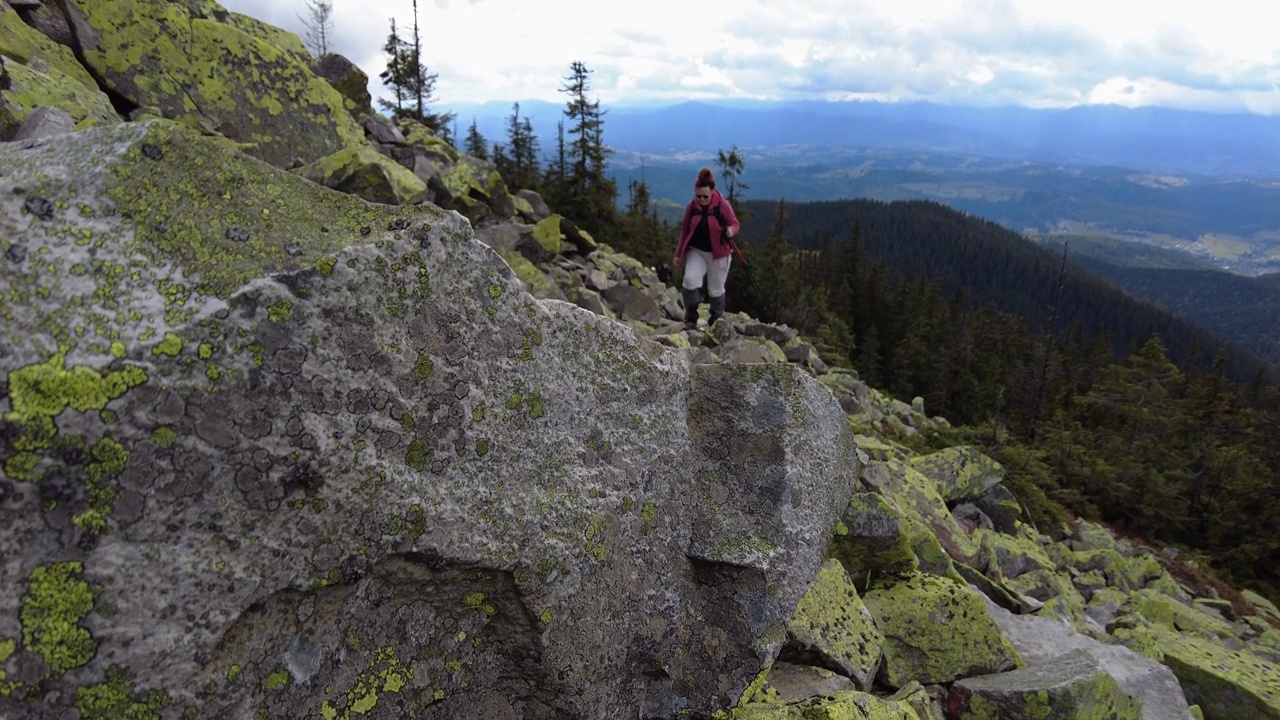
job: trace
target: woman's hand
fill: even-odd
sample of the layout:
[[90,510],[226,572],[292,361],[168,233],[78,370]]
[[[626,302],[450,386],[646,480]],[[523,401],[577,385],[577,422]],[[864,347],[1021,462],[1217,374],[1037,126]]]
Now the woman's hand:
[[678,255],[673,255],[671,266],[676,267],[680,266],[681,262],[682,262],[682,258]]

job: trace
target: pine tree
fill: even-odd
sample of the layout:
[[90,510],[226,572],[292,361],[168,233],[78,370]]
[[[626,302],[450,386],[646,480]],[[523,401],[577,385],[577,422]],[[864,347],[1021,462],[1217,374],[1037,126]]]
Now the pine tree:
[[587,99],[590,91],[589,69],[580,61],[572,61],[569,74],[559,90],[569,96],[564,114],[569,126],[567,130],[567,171],[563,190],[565,203],[571,215],[594,233],[613,225],[616,213],[614,205],[617,194],[615,182],[605,176],[605,165],[610,152],[603,142],[603,114],[598,101]]
[[410,50],[408,43],[399,35],[395,20],[393,17],[390,21],[391,29],[382,51],[387,55],[386,68],[379,76],[387,88],[393,92],[394,102],[379,97],[378,104],[382,109],[391,113],[394,118],[404,117],[405,111],[405,103],[409,96],[410,81],[406,65]]
[[519,103],[514,103],[512,111],[506,122],[507,142],[501,163],[495,163],[507,186],[512,189],[537,189],[538,181],[538,160],[539,144],[529,117],[521,117]]
[[437,74],[431,73],[422,61],[422,49],[418,18],[417,0],[413,0],[414,25],[411,40],[399,37],[393,17],[391,34],[383,48],[388,57],[386,70],[380,76],[386,85],[395,94],[395,104],[379,98],[379,105],[385,110],[391,112],[396,119],[408,119],[420,122],[442,137],[450,139],[449,124],[453,119],[453,113],[431,113],[428,105],[435,100],[435,85],[438,78]]
[[475,118],[469,127],[465,143],[465,153],[480,160],[488,160],[490,156],[487,147],[487,141],[478,129]]
[[330,53],[330,41],[334,32],[333,9],[333,0],[307,0],[307,15],[298,15],[305,29],[304,38],[308,47],[317,58],[321,58]]

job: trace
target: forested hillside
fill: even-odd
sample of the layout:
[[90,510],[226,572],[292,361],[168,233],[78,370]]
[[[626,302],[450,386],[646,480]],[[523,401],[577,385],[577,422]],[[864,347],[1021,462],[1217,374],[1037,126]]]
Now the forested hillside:
[[748,203],[743,248],[750,272],[733,270],[730,280],[730,303],[760,319],[787,322],[815,340],[829,361],[851,364],[867,381],[906,400],[921,396],[927,412],[948,418],[955,428],[942,437],[920,439],[921,444],[975,442],[1007,466],[1017,493],[1046,530],[1058,522],[1063,511],[1105,521],[1154,543],[1172,543],[1201,552],[1205,563],[1274,595],[1280,590],[1280,539],[1272,528],[1280,503],[1280,393],[1268,366],[1245,352],[1221,348],[1213,336],[1119,290],[999,226],[931,203],[853,201],[791,206],[766,202]]
[[[1206,369],[1224,340],[1192,322],[1179,318],[1153,304],[1134,299],[1109,282],[1103,281],[1068,255],[1064,278],[1062,253],[1050,251],[997,224],[927,201],[878,202],[871,199],[785,205],[785,230],[790,248],[820,250],[824,245],[844,242],[859,226],[865,263],[886,263],[885,271],[897,279],[913,274],[936,280],[948,302],[959,294],[975,309],[989,306],[1025,319],[1031,333],[1043,334],[1053,319],[1060,330],[1077,323],[1090,337],[1105,336],[1118,358],[1135,350],[1154,334],[1159,334],[1173,360],[1180,363],[1190,360]],[[743,207],[757,219],[743,228],[744,244],[762,244],[774,229],[776,202],[746,202]],[[1261,358],[1243,349],[1228,349],[1225,368],[1230,377],[1246,381],[1261,372],[1274,372]]]

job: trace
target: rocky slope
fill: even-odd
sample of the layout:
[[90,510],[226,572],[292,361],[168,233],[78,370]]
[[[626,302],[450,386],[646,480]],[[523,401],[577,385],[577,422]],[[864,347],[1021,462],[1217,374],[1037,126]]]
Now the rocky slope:
[[1280,611],[1258,595],[1234,604],[1178,582],[1169,559],[1087,523],[1038,530],[1027,524],[996,463],[965,446],[922,456],[909,449],[911,436],[944,423],[831,367],[795,332],[731,314],[713,327],[683,332],[675,289],[547,209],[534,193],[510,193],[489,164],[465,156],[412,123],[396,126],[372,114],[363,76],[341,57],[312,62],[296,37],[203,0],[0,2],[0,148],[0,323],[0,497],[0,716],[15,718],[456,717],[1038,718],[1280,718]]

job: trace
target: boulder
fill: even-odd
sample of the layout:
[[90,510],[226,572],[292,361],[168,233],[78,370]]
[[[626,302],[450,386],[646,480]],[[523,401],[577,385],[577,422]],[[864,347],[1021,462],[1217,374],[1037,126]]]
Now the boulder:
[[18,63],[30,65],[33,60],[40,60],[50,69],[56,71],[58,76],[92,89],[98,89],[92,76],[77,60],[72,49],[53,40],[24,21],[21,13],[0,3],[0,54]]
[[[121,121],[106,95],[92,85],[86,85],[66,74],[57,66],[48,64],[38,58],[33,58],[30,64],[24,64],[14,59],[0,55],[0,86],[5,89],[0,95],[0,140],[14,139],[19,130],[33,112],[42,107],[57,108],[69,115],[73,122],[89,126],[100,124],[113,124]],[[14,13],[0,13],[0,18]]]
[[532,217],[527,221],[537,222],[550,217],[552,213],[548,206],[539,193],[529,189],[521,189],[517,191],[516,196],[527,203]]
[[74,48],[75,44],[73,35],[65,16],[59,8],[47,6],[39,0],[25,0],[19,3],[10,3],[18,12],[23,21],[29,26],[54,42],[67,48]]
[[299,175],[323,186],[360,197],[370,202],[392,205],[411,205],[423,202],[427,196],[427,187],[418,177],[390,159],[367,146],[357,146],[346,148],[294,171]]
[[840,720],[847,718],[854,720],[870,719],[879,720],[931,720],[925,716],[920,715],[908,699],[899,700],[882,698],[861,692],[844,692],[792,703],[749,703],[738,708],[733,715],[735,720]]
[[564,718],[701,715],[729,709],[785,642],[787,621],[822,561],[821,549],[857,478],[858,458],[845,418],[826,390],[794,366],[697,366],[616,324],[564,303],[531,299],[497,255],[473,238],[465,220],[432,207],[378,206],[320,188],[166,121],[124,124],[0,148],[0,248],[8,290],[0,333],[21,339],[0,354],[0,458],[6,477],[0,516],[0,651],[5,655],[0,715],[9,718],[175,717]]
[[798,605],[787,628],[788,640],[781,656],[786,659],[832,670],[854,681],[858,689],[869,690],[879,667],[883,637],[877,629],[843,566],[837,560],[828,560],[821,568]]
[[368,90],[368,75],[347,58],[330,52],[321,58],[314,65],[314,72],[326,81],[343,96],[346,109],[356,117],[365,117],[374,115],[371,96]]
[[19,141],[48,137],[64,134],[74,130],[75,120],[64,109],[57,107],[39,107],[30,113],[19,128],[13,139]]
[[908,575],[918,570],[919,562],[912,548],[912,536],[909,523],[896,508],[877,493],[855,493],[842,515],[830,542],[827,554],[839,560],[850,575],[861,583],[859,587],[866,588],[868,584],[865,578],[877,578],[887,575]]
[[1015,615],[988,602],[989,614],[1029,667],[1054,666],[1063,654],[1077,650],[1085,652],[1120,685],[1124,692],[1142,702],[1142,720],[1192,720],[1192,715],[1177,679],[1169,668],[1121,645],[1106,644],[1074,631],[1067,625],[1051,618],[1028,615]]
[[947,683],[965,677],[1002,672],[1023,665],[1017,652],[1004,637],[987,612],[983,597],[951,579],[927,575],[914,575],[904,580],[879,584],[864,593],[863,599],[884,639],[884,663],[880,679],[891,687],[900,688],[912,680],[925,684]]
[[976,499],[1003,480],[1004,470],[997,462],[982,454],[978,448],[970,446],[948,448],[925,456],[913,459],[910,463],[912,467],[934,483],[939,494],[948,502],[957,502]]
[[641,289],[631,285],[617,284],[604,290],[601,295],[615,313],[622,319],[633,319],[648,323],[653,322],[658,322],[662,316],[661,311],[652,297]]
[[820,667],[797,664],[779,660],[772,665],[768,672],[768,685],[777,695],[778,700],[785,702],[794,702],[832,695],[842,692],[856,691],[858,689],[848,677]]
[[1076,650],[1059,657],[1053,663],[975,678],[961,679],[953,685],[947,700],[948,716],[956,720],[986,720],[990,718],[1035,718],[1039,720],[1076,720],[1080,718],[1107,718],[1111,720],[1142,720],[1142,704],[1124,692],[1112,677],[1104,671],[1090,655],[1083,651]]
[[1156,637],[1164,662],[1178,678],[1189,702],[1199,705],[1206,720],[1280,718],[1280,664],[1266,660],[1246,650],[1229,650],[1216,641],[1157,631]]
[[244,144],[248,153],[281,168],[292,167],[297,159],[308,164],[350,146],[364,145],[363,132],[346,109],[342,95],[310,69],[310,57],[299,55],[295,36],[227,11],[214,2],[168,2],[164,0],[64,0],[79,47],[88,66],[106,87],[134,106],[155,109],[161,115]]

